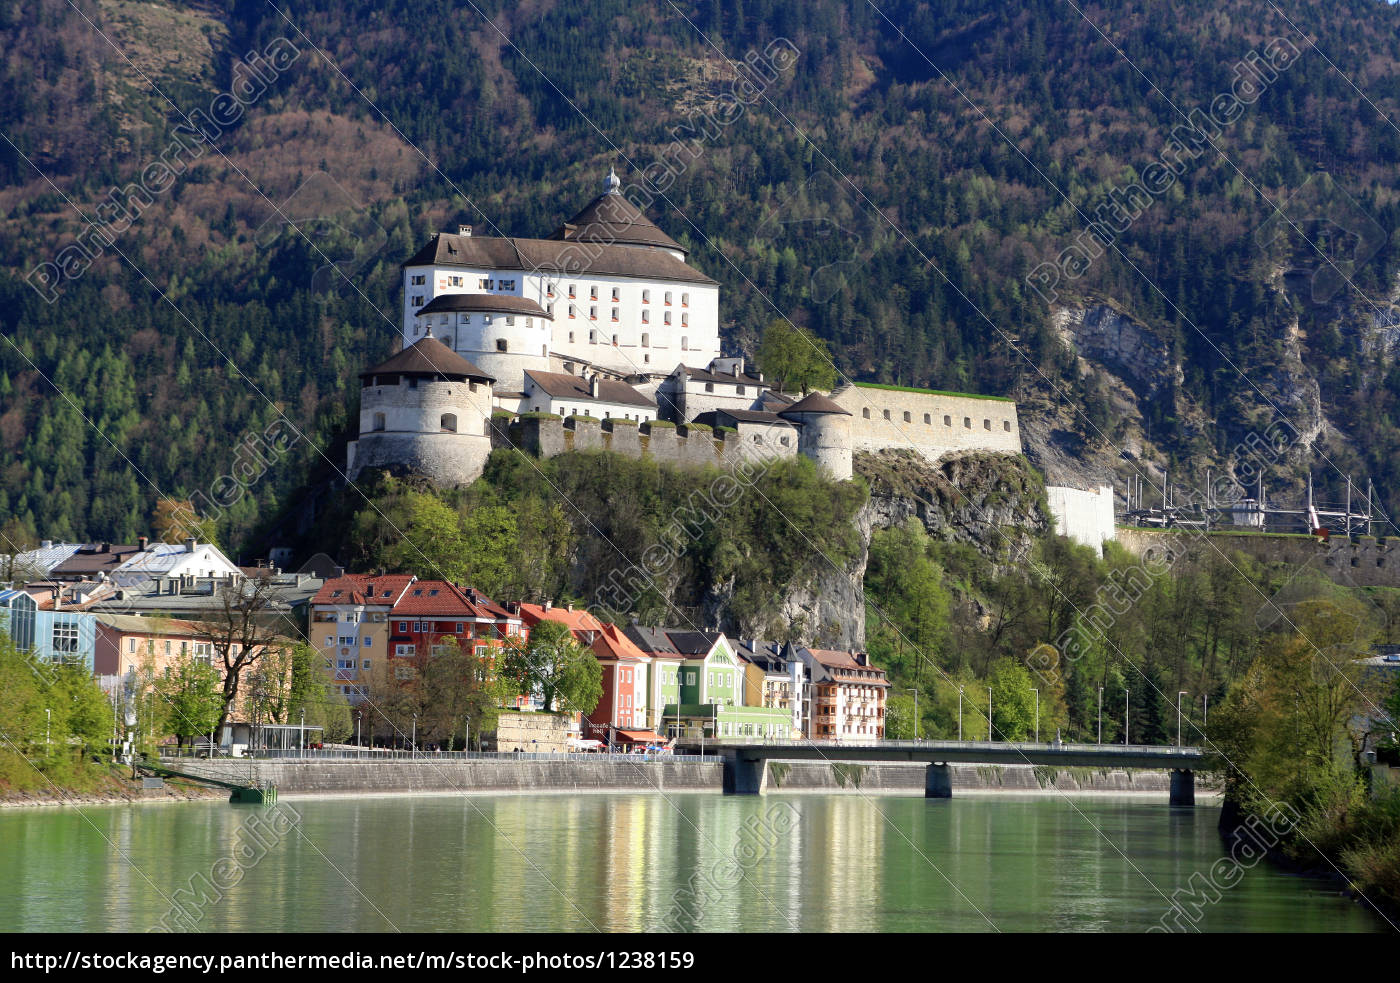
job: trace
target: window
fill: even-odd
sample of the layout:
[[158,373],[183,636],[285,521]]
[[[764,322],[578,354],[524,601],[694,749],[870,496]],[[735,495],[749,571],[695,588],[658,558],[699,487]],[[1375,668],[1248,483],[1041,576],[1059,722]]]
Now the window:
[[951,416],[945,414],[943,418],[943,423],[945,427],[951,427]]
[[649,311],[644,309],[642,313],[641,319],[643,324],[649,324]]
[[611,310],[611,320],[616,323],[619,319],[619,315],[620,309],[614,306]]
[[672,316],[670,311],[664,313],[664,323],[669,326],[672,322]]
[[705,385],[705,391],[709,393],[715,392],[714,383],[708,381]]
[[338,644],[342,647],[349,647],[354,646],[356,639],[354,636],[342,636],[338,638]]
[[870,408],[866,407],[862,409],[862,417],[865,419],[870,419]]
[[449,282],[451,286],[463,286],[463,278],[460,276],[451,276]]
[[971,427],[971,419],[965,416],[963,424],[965,428],[970,429]]
[[398,622],[398,633],[406,633],[408,630],[408,622]]
[[620,299],[620,288],[615,286],[611,291],[611,299],[616,302]]
[[442,432],[457,433],[457,418],[455,414],[449,413],[441,415],[440,422],[440,429]]
[[909,423],[912,419],[911,414],[908,410],[903,413],[903,422]]
[[1003,420],[1003,427],[1004,431],[1009,432],[1011,431],[1011,424],[1009,420]]
[[514,316],[506,316],[506,322],[508,326],[515,326],[515,320]]
[[664,295],[664,302],[667,306],[672,304],[672,291],[666,291]]
[[503,353],[508,351],[508,340],[503,338],[498,338],[496,341],[496,350]]
[[[78,628],[76,622],[65,621],[54,622],[52,637],[52,648],[55,653],[75,653],[79,651]],[[166,642],[167,652],[169,647],[169,642]]]
[[589,344],[597,344],[596,330],[590,330],[589,335]]
[[887,409],[883,411],[883,417],[886,421],[890,419],[890,411]]
[[682,306],[688,306],[689,302],[689,293],[683,293],[681,299]]
[[571,300],[576,297],[576,284],[570,283],[568,287],[568,296]]
[[590,285],[590,300],[598,300],[598,287],[595,285]]
[[643,289],[642,294],[642,304],[650,304],[650,289]]
[[576,306],[570,303],[568,310],[568,317],[572,319],[576,317]]
[[424,302],[422,295],[414,295],[411,302],[413,306],[418,307],[423,306]]
[[548,282],[547,287],[546,296],[552,298],[555,293],[555,284],[552,282]]
[[464,623],[455,623],[455,634],[462,634],[464,630]]
[[499,289],[507,291],[514,291],[516,283],[515,279],[503,280],[499,281]]
[[135,653],[137,643],[135,638],[130,638],[129,642],[128,653]]
[[372,647],[372,636],[363,636],[362,641],[362,648],[368,648]]
[[411,285],[425,285],[426,276],[422,274],[416,274],[411,277]]
[[395,645],[395,656],[402,657],[413,656],[416,651],[416,646],[411,643],[401,643]]
[[984,430],[991,430],[991,421],[988,419],[984,419]]
[[590,306],[590,312],[589,316],[591,320],[596,320],[597,316],[597,306]]
[[681,350],[684,351],[688,350],[688,339],[685,335],[681,337],[680,346]]
[[371,659],[364,659],[361,666],[363,670],[371,670]]
[[688,313],[682,313],[681,318],[681,322],[682,326],[688,326]]
[[412,666],[397,666],[395,670],[396,679],[403,681],[413,680],[416,676],[416,669]]
[[641,347],[649,347],[649,333],[641,333]]

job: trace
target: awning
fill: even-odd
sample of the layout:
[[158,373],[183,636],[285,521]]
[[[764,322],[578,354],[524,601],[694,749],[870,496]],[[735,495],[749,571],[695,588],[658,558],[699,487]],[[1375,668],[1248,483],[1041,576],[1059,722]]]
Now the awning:
[[652,732],[646,731],[633,731],[617,730],[616,735],[618,740],[626,743],[649,744],[663,744],[667,743],[666,739]]

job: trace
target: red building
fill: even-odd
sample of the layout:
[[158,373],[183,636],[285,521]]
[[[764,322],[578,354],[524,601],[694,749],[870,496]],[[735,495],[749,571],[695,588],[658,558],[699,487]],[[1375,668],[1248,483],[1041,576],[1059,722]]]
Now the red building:
[[481,655],[493,654],[504,646],[507,640],[524,636],[522,619],[473,589],[438,580],[417,580],[402,593],[390,612],[388,650],[390,657],[407,658],[433,654],[434,647],[452,639],[465,650]]

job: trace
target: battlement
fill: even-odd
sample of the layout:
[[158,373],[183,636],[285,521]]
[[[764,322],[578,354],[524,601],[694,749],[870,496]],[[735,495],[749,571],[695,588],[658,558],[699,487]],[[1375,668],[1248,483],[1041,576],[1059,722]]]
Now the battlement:
[[606,451],[638,459],[647,458],[665,464],[679,466],[731,468],[743,463],[776,457],[795,457],[797,447],[746,441],[733,431],[716,432],[712,428],[697,424],[674,425],[663,421],[638,422],[614,419],[600,420],[584,417],[561,418],[554,414],[528,413],[511,418],[498,414],[493,420],[493,447],[511,446],[542,459],[569,452]]

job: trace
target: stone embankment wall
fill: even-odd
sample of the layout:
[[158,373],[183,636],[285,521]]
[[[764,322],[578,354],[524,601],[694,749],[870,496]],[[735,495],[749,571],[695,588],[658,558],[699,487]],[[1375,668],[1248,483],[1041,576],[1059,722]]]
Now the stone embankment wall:
[[[722,791],[723,761],[623,760],[581,754],[554,760],[435,759],[430,756],[418,760],[368,761],[353,759],[314,761],[258,761],[254,767],[257,781],[274,783],[282,793],[325,794],[403,794],[453,793]],[[951,765],[953,789],[969,791],[1064,792],[1169,792],[1169,772],[1079,768],[1055,769],[1018,765]],[[921,764],[863,764],[851,762],[769,761],[766,788],[770,792],[792,791],[923,794],[926,768]],[[233,760],[197,761],[172,761],[169,766],[184,773],[236,783],[249,781],[250,762]]]
[[568,717],[560,715],[529,712],[524,713],[502,712],[498,718],[496,731],[485,735],[485,749],[506,752],[520,751],[545,753],[564,752],[568,750],[567,740],[570,735]]
[[[1166,795],[1170,792],[1170,772],[1083,768],[1056,769],[1026,765],[986,765],[950,764],[953,791],[986,791],[1103,793],[1148,792]],[[924,794],[926,766],[918,763],[883,764],[801,761],[769,761],[765,787],[767,791],[802,791]]]
[[1333,536],[1326,544],[1311,536],[1262,533],[1211,533],[1207,536],[1191,530],[1167,530],[1132,527],[1118,527],[1117,541],[1133,555],[1151,559],[1164,552],[1184,549],[1184,558],[1189,561],[1202,560],[1211,555],[1229,555],[1237,550],[1265,564],[1279,564],[1297,569],[1312,568],[1337,583],[1350,586],[1400,586],[1400,538],[1358,536],[1353,541],[1344,536]]
[[[581,754],[555,760],[435,759],[429,756],[416,760],[370,761],[335,759],[319,761],[257,761],[254,769],[258,781],[275,784],[281,793],[468,793],[604,791],[719,791],[722,787],[722,762],[643,760],[630,761]],[[197,761],[171,761],[170,767],[187,774],[243,784],[249,780],[250,762],[233,760]]]

